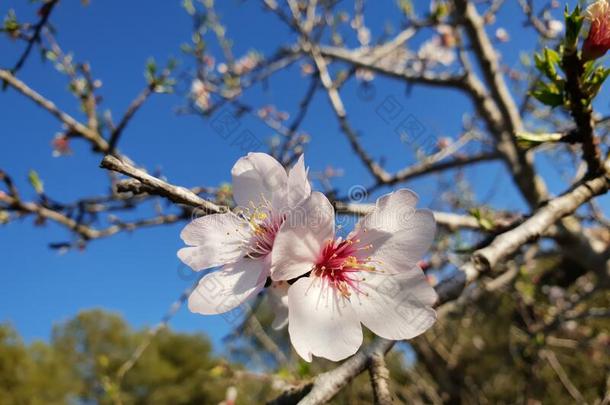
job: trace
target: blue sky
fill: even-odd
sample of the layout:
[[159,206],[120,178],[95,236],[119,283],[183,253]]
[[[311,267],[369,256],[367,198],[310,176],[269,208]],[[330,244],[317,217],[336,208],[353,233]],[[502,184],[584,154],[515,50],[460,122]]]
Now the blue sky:
[[[85,251],[61,255],[47,247],[49,243],[70,239],[67,230],[52,224],[38,229],[29,217],[0,228],[0,321],[10,321],[27,341],[49,338],[52,325],[75,315],[79,310],[96,307],[117,311],[136,327],[156,324],[185,287],[191,284],[194,276],[183,270],[175,254],[182,244],[178,236],[182,225],[158,227],[120,235],[90,243]],[[86,8],[76,1],[62,1],[51,17],[63,49],[72,51],[76,59],[90,61],[94,76],[102,80],[103,108],[111,108],[115,121],[145,84],[143,72],[146,59],[152,56],[161,64],[171,56],[181,57],[179,46],[190,39],[192,22],[178,2],[95,0]],[[230,180],[230,168],[243,151],[218,136],[202,117],[177,115],[174,110],[182,104],[186,85],[180,82],[177,95],[159,95],[152,98],[129,125],[120,143],[121,150],[142,166],[160,169],[170,181],[184,186],[217,185]],[[60,127],[55,119],[12,90],[0,94],[0,142],[0,166],[15,178],[25,198],[35,198],[26,180],[30,168],[40,172],[47,193],[57,200],[66,202],[85,196],[106,193],[106,176],[98,166],[101,156],[92,154],[83,142],[73,142],[74,156],[53,158],[49,142]],[[468,100],[456,92],[416,87],[407,96],[403,85],[385,80],[375,81],[375,94],[369,102],[358,96],[358,88],[350,83],[342,93],[353,125],[361,132],[363,142],[376,157],[387,155],[387,169],[393,171],[413,161],[412,151],[374,111],[388,97],[396,97],[407,115],[412,114],[424,125],[429,136],[454,136],[460,131],[462,112],[472,110]],[[344,192],[353,184],[369,185],[372,181],[339,131],[324,94],[319,92],[303,127],[313,138],[306,152],[306,163],[316,172],[330,164],[346,169],[346,175],[335,182]],[[221,18],[235,44],[236,56],[254,48],[266,55],[293,36],[272,14],[263,12],[258,1],[219,1]],[[67,80],[34,52],[19,76],[31,86],[75,116],[82,117],[72,96],[66,90]],[[273,104],[293,114],[309,83],[299,75],[298,66],[273,78],[267,91],[258,86],[245,99],[256,105]],[[503,208],[524,207],[497,163],[477,166],[467,172],[481,196],[491,192],[493,205]],[[536,42],[530,29],[524,29],[513,0],[504,6],[497,20],[509,31],[512,41],[499,47],[508,66],[515,66],[519,50],[532,48]],[[230,327],[221,317],[195,316],[184,307],[170,324],[180,331],[205,331],[217,346]],[[398,18],[392,1],[368,2],[367,22],[377,36],[387,21]],[[434,176],[407,184],[422,196],[422,205],[434,205],[439,193]],[[14,8],[20,20],[34,21],[36,6],[13,0],[0,3],[0,15],[4,16],[9,8]],[[23,48],[23,44],[0,40],[0,67],[12,66]],[[272,132],[251,116],[242,119],[240,124],[264,140]],[[565,187],[542,159],[540,164],[552,190],[557,192]],[[605,94],[600,103],[602,113],[607,113],[608,98]],[[148,210],[130,214],[134,217],[146,215]],[[179,70],[188,69],[188,60]]]

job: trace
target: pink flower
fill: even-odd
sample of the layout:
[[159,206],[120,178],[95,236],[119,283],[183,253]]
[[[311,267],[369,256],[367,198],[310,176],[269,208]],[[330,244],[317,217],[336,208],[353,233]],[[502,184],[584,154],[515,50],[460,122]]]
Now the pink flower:
[[68,136],[64,134],[60,133],[55,135],[54,139],[52,140],[52,144],[53,150],[52,155],[55,157],[64,156],[72,154],[72,150],[70,146],[70,140]]
[[598,0],[590,5],[586,10],[585,16],[590,22],[591,26],[587,37],[583,45],[582,53],[584,60],[591,60],[596,59],[604,55],[610,48],[610,4],[609,0]]
[[183,229],[181,237],[188,246],[178,251],[178,257],[195,271],[221,266],[221,269],[204,276],[189,298],[188,304],[191,311],[203,314],[218,314],[232,310],[257,293],[263,288],[270,272],[270,254],[273,248],[276,235],[290,211],[310,195],[311,191],[302,155],[288,174],[275,158],[263,153],[250,153],[237,161],[232,170],[233,184],[233,195],[238,207],[234,212],[208,215],[194,220]]
[[359,221],[354,230],[344,239],[335,236],[334,208],[323,194],[315,192],[295,211],[302,215],[303,221],[288,219],[276,237],[272,257],[272,280],[292,280],[288,291],[289,331],[291,342],[298,354],[307,361],[311,361],[313,355],[337,361],[354,354],[361,345],[363,338],[361,323],[376,334],[387,339],[398,340],[413,338],[428,329],[437,318],[432,307],[437,298],[435,291],[428,283],[422,271],[417,265],[433,241],[435,230],[435,222],[431,211],[414,209],[419,198],[410,190],[402,189],[378,199],[374,211]]

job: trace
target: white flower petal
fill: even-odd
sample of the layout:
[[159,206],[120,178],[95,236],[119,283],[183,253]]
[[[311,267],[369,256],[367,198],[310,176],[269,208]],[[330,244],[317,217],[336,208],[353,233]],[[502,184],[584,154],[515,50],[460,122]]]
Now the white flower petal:
[[384,195],[377,199],[375,208],[372,212],[361,219],[357,224],[356,229],[363,228],[369,230],[379,230],[387,232],[395,232],[401,230],[405,225],[409,223],[411,218],[416,212],[416,206],[419,199],[416,193],[408,189],[400,189],[391,193]]
[[269,304],[275,316],[271,326],[274,330],[279,330],[288,325],[288,289],[290,286],[287,282],[283,281],[278,282],[273,282],[268,288],[268,296]]
[[233,196],[238,206],[245,207],[250,207],[251,202],[258,205],[264,202],[263,198],[272,203],[274,207],[281,207],[285,204],[287,177],[286,171],[279,162],[269,155],[264,153],[250,153],[246,156],[241,158],[236,162],[231,171],[233,179]]
[[288,179],[287,200],[288,208],[294,208],[308,197],[311,193],[311,186],[307,176],[309,171],[305,168],[304,159],[304,155],[301,155],[297,162],[289,172],[288,175]]
[[272,267],[271,276],[273,280],[288,280],[297,277],[310,271],[326,242],[334,237],[335,227],[334,210],[331,204],[323,194],[318,192],[313,192],[310,197],[290,213],[276,236],[272,252]]
[[188,306],[191,311],[202,314],[218,314],[227,312],[237,307],[256,294],[264,287],[269,268],[269,264],[265,260],[244,258],[237,263],[228,265],[203,277],[189,297]]
[[374,210],[359,221],[353,233],[357,235],[361,245],[371,245],[368,255],[381,262],[378,266],[380,270],[389,271],[388,268],[401,269],[408,269],[414,266],[425,254],[433,242],[436,228],[434,217],[431,211],[423,209],[417,210],[415,207],[418,201],[418,196],[413,191],[406,189],[401,189],[385,195],[378,199]]
[[186,244],[194,246],[178,250],[178,257],[186,264],[197,271],[236,261],[245,255],[244,239],[248,239],[251,231],[246,221],[231,212],[224,214],[214,214],[195,219],[185,226],[180,235]]
[[379,245],[374,245],[372,249],[368,252],[377,264],[380,270],[387,272],[394,270],[402,271],[414,267],[419,260],[421,260],[430,247],[434,239],[435,231],[435,221],[432,212],[428,210],[423,209],[417,211],[412,215],[407,224],[403,225],[401,230],[392,233],[390,237]]
[[335,361],[341,360],[355,353],[362,343],[363,339],[362,329],[355,312],[349,302],[330,288],[321,289],[321,280],[305,277],[296,281],[289,289],[288,295],[289,309],[289,333],[292,344],[298,354],[306,361],[311,361],[313,355]]
[[360,321],[374,333],[386,339],[397,340],[410,339],[421,334],[433,325],[436,320],[436,314],[432,307],[437,298],[437,294],[427,281],[421,269],[415,267],[394,275],[386,275],[373,273],[365,275],[365,280],[359,284],[364,294],[353,294],[351,300],[352,306]]

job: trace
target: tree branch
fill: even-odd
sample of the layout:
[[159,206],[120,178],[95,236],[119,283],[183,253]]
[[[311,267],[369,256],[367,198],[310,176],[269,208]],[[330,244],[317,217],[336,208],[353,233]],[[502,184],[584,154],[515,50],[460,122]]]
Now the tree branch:
[[186,188],[172,185],[146,173],[145,171],[137,168],[111,155],[106,155],[102,161],[100,167],[117,172],[121,173],[138,180],[142,183],[150,188],[149,192],[153,192],[157,195],[163,196],[176,203],[189,205],[189,206],[202,209],[207,213],[216,213],[225,212],[224,208],[202,198]]
[[4,80],[15,89],[49,112],[66,125],[68,129],[76,133],[92,143],[92,144],[97,151],[108,152],[108,144],[98,133],[79,122],[71,116],[58,108],[55,104],[29,87],[7,70],[0,69],[0,79]]
[[393,401],[389,386],[390,373],[385,362],[385,353],[381,352],[373,352],[370,356],[370,360],[369,371],[374,398],[374,403],[377,405],[389,405],[393,403]]
[[593,111],[587,95],[583,92],[581,80],[584,69],[583,62],[579,57],[576,50],[570,51],[566,50],[563,57],[562,64],[566,74],[566,89],[570,102],[570,112],[577,126],[576,131],[578,139],[582,144],[583,160],[587,163],[588,175],[593,176],[597,174],[602,170],[601,159],[601,153],[594,131],[595,124],[593,116]]
[[606,193],[610,187],[610,173],[606,173],[595,178],[586,181],[576,186],[562,195],[553,199],[534,213],[531,217],[518,226],[496,237],[489,246],[475,252],[473,256],[474,267],[476,271],[484,271],[492,269],[499,263],[513,254],[523,245],[538,238],[550,227],[562,218],[573,213],[582,205],[596,196]]

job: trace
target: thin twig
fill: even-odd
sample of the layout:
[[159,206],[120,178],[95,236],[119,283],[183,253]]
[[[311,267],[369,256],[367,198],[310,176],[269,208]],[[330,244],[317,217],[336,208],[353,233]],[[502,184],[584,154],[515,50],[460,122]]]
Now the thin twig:
[[17,62],[11,70],[12,74],[16,74],[21,68],[24,64],[33,48],[34,44],[40,41],[40,35],[42,30],[47,23],[55,6],[58,4],[59,0],[50,0],[42,5],[39,11],[41,17],[38,23],[34,27],[34,33],[28,41],[26,48],[21,56]]

